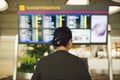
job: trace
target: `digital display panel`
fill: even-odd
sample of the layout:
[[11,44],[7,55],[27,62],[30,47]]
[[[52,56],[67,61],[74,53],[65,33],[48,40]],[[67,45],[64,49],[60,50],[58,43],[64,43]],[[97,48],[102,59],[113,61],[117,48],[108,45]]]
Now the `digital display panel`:
[[[18,16],[19,20],[18,24],[19,38],[19,43],[44,43],[51,44],[51,43],[55,29],[61,27],[67,27],[71,29],[72,33],[72,38],[73,44],[106,44],[107,42],[107,38],[108,16],[108,8],[105,6],[101,6],[101,8],[96,8],[96,10],[93,9],[94,6],[65,6],[67,5],[57,7],[56,6],[57,10],[45,10],[48,9],[56,9],[50,6],[52,5],[49,6],[40,6],[38,7],[42,10],[34,11],[36,10],[28,11],[18,11]],[[25,9],[27,9],[26,7]],[[80,7],[82,8],[79,8]]]
[[62,27],[63,25],[66,26],[67,22],[66,24],[67,19],[67,15],[49,14],[44,14],[46,15],[40,14],[33,14],[29,15],[31,14],[27,15],[28,14],[24,15],[26,14],[22,15],[19,15],[19,42],[22,43],[51,43],[53,36],[54,30],[59,27]]
[[[72,30],[72,39],[73,43],[90,43],[90,30],[89,29],[87,30],[82,30],[78,29],[80,30],[76,29],[74,30]],[[78,34],[79,34],[79,35],[78,36]]]
[[72,32],[73,38],[73,43],[79,44],[80,43],[88,43],[86,44],[93,43],[106,43],[107,31],[107,15],[100,15],[82,14],[33,14],[29,15],[19,15],[19,42],[22,43],[51,43],[53,36],[54,30],[59,27],[65,27],[65,26],[70,28]]
[[103,15],[92,15],[91,22],[91,43],[106,43],[107,37],[107,16]]

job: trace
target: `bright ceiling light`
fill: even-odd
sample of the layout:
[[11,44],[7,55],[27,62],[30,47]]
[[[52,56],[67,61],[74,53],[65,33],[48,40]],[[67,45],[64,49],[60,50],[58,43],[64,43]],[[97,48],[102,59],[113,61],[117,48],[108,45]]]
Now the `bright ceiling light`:
[[8,3],[4,0],[0,0],[0,11],[3,11],[7,9],[8,7]]
[[111,0],[118,3],[120,3],[120,0]]
[[88,5],[89,4],[89,0],[69,0],[65,3],[68,5]]
[[109,15],[114,14],[118,12],[120,12],[120,6],[110,6],[109,9]]

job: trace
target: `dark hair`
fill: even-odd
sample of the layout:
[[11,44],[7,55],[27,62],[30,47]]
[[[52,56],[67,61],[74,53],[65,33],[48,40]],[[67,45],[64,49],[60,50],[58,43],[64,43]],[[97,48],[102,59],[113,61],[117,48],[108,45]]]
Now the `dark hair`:
[[58,28],[55,30],[52,42],[53,46],[57,47],[60,46],[66,46],[69,40],[72,39],[72,35],[71,30],[67,27],[61,27],[59,28]]

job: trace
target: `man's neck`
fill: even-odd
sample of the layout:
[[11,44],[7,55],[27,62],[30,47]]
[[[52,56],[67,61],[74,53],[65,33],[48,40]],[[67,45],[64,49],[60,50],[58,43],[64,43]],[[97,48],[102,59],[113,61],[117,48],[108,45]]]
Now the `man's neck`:
[[56,51],[61,50],[69,51],[68,50],[66,47],[62,46],[59,47],[58,48],[57,46]]

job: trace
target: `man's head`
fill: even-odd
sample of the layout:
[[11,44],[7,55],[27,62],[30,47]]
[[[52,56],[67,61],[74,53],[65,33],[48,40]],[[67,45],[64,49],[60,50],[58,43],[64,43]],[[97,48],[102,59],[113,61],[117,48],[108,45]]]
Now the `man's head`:
[[62,46],[67,47],[72,46],[72,35],[71,30],[67,27],[61,27],[59,28],[58,28],[55,30],[53,39],[52,43],[54,47],[58,47]]

